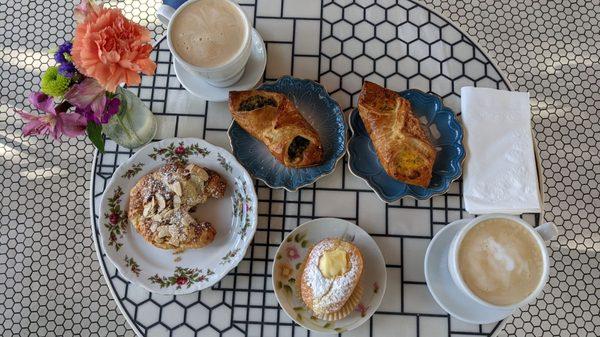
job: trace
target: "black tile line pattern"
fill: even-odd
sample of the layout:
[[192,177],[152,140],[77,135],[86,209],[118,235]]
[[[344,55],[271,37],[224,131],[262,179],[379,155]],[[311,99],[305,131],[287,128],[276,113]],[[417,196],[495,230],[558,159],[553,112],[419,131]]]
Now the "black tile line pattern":
[[[18,134],[22,122],[10,109],[27,107],[26,98],[29,91],[37,89],[39,66],[49,61],[46,51],[69,36],[73,3],[58,1],[45,3],[39,0],[29,3],[0,3],[0,19],[10,17],[0,29],[4,36],[2,60],[12,59],[2,65],[2,102],[9,105],[0,105],[0,128],[8,133],[1,136],[5,145],[3,193],[7,206],[2,208],[1,228],[3,243],[1,259],[7,259],[8,272],[0,276],[0,306],[4,321],[0,328],[0,336],[21,334],[46,335],[53,331],[57,334],[131,336],[133,331],[126,330],[124,318],[115,311],[115,303],[107,298],[108,290],[99,280],[99,271],[93,257],[82,195],[86,193],[87,166],[80,161],[91,161],[92,146],[83,139],[59,143],[36,139],[12,139],[10,133]],[[547,219],[555,221],[567,231],[559,243],[551,245],[555,272],[542,299],[519,314],[506,328],[507,335],[600,335],[599,322],[588,315],[597,312],[597,297],[593,274],[598,267],[598,256],[589,248],[585,253],[560,247],[572,242],[583,247],[594,247],[598,213],[593,209],[597,183],[587,172],[592,172],[597,146],[594,136],[598,119],[593,98],[598,69],[586,62],[597,54],[593,27],[598,24],[596,3],[583,1],[555,2],[492,0],[473,3],[457,0],[426,0],[454,22],[458,23],[486,47],[521,91],[530,91],[533,98],[534,123],[546,177]],[[111,2],[160,36],[164,28],[152,20],[154,9],[151,1]],[[69,165],[63,180],[45,177],[51,172],[50,164],[64,168],[67,161]],[[52,284],[35,268],[41,265],[60,286],[55,289],[49,288]],[[50,320],[47,325],[39,324],[39,312],[45,312]],[[158,97],[153,97],[158,114],[165,106]],[[19,179],[19,174],[25,170],[36,180]],[[55,233],[68,240],[58,249]],[[168,75],[156,74],[156,81],[162,86]],[[107,171],[97,176],[108,180],[111,174]],[[35,206],[22,202],[23,198],[36,202]],[[75,262],[64,258],[75,253]],[[578,155],[575,159],[568,157],[572,153]]]
[[[353,194],[356,201],[355,216],[345,218],[355,222],[359,222],[359,201],[361,194],[373,194],[369,189],[343,189],[346,185],[346,161],[344,161],[342,169],[344,173],[341,184],[342,188],[322,187],[318,184],[305,188],[298,195],[298,214],[292,216],[285,213],[285,207],[282,215],[271,213],[273,206],[281,203],[273,199],[275,191],[268,189],[269,199],[261,199],[261,205],[267,204],[267,214],[260,214],[259,227],[257,233],[266,232],[267,242],[258,242],[255,238],[243,263],[247,263],[249,267],[249,272],[241,272],[238,267],[227,278],[233,277],[234,287],[230,288],[222,286],[223,281],[213,286],[213,291],[221,291],[221,305],[232,308],[230,315],[232,320],[229,328],[219,331],[221,333],[225,332],[234,327],[240,331],[249,334],[252,327],[258,325],[261,333],[266,332],[265,327],[270,325],[281,326],[296,326],[292,321],[282,322],[281,318],[286,316],[278,311],[276,322],[264,322],[266,310],[277,309],[277,305],[265,305],[267,295],[272,295],[272,291],[265,290],[270,272],[267,267],[269,260],[269,250],[277,247],[277,243],[269,243],[269,237],[279,231],[283,237],[284,233],[288,233],[292,228],[285,228],[286,220],[290,218],[296,220],[296,225],[307,219],[317,218],[315,203],[317,193],[322,191],[333,192],[346,191]],[[434,207],[432,202],[418,202],[411,200],[402,200],[396,205],[385,205],[385,234],[374,234],[373,237],[383,237],[399,239],[401,252],[404,250],[404,239],[429,239],[433,233],[433,226],[437,224],[444,224],[449,221],[448,211],[458,211],[462,216],[462,208],[448,208],[448,196],[443,196],[444,206]],[[402,235],[395,235],[390,233],[390,218],[389,209],[409,209],[427,211],[431,220],[429,235],[424,236]],[[127,297],[128,291],[132,286],[119,276],[115,269],[111,267],[112,273],[110,277],[111,284],[115,289],[115,282],[120,282],[125,285],[124,296],[117,295],[120,300],[131,304],[135,309],[133,320],[144,333],[153,327],[160,325],[165,326],[159,320],[147,326],[138,322],[138,306],[149,303],[161,309],[172,302],[186,309],[197,304],[187,305],[178,300],[178,296],[173,296],[171,300],[163,304],[154,300],[154,295],[143,301],[136,304]],[[210,103],[205,106],[205,112],[201,115],[182,113],[167,113],[165,103],[162,110],[160,114],[177,120],[181,117],[203,118],[203,129],[202,136],[206,138],[207,124]],[[94,170],[108,169],[117,167],[117,158],[119,154],[127,156],[131,155],[131,151],[117,148],[113,151],[108,153],[114,154],[112,163],[104,163],[102,155]],[[387,311],[382,310],[376,315],[400,315],[414,317],[418,325],[421,317],[447,317],[447,315],[428,314],[424,313]],[[404,270],[402,261],[399,265],[387,264],[387,268],[400,269],[402,282],[400,284],[403,299],[401,303],[402,311],[405,309],[404,297],[405,293],[404,289],[405,285],[419,285],[423,286],[423,282],[409,281],[403,281]],[[237,305],[234,299],[230,304],[226,300],[226,292],[237,294],[246,293],[247,300],[245,305]],[[330,68],[321,68],[321,60],[331,61],[334,57],[329,57],[321,51],[319,57],[319,80],[328,73]],[[158,102],[166,103],[168,98],[168,89],[164,99],[154,99],[155,88],[153,84],[150,88],[152,92],[150,97],[147,101],[151,104]],[[444,221],[433,223],[433,210],[441,210],[445,212]],[[234,319],[234,311],[238,308],[245,308],[245,320]],[[251,309],[260,309],[261,321],[252,321],[250,315]],[[283,229],[278,231],[272,228],[272,221],[281,218]],[[262,278],[262,289],[252,289],[254,278]],[[348,91],[341,86],[332,93],[340,92],[353,96],[357,91]],[[167,63],[168,71],[166,75],[168,80],[176,81],[171,69],[171,65]],[[266,269],[255,271],[253,262],[262,262]],[[168,53],[163,40],[156,54],[163,53]],[[310,215],[301,214],[301,207],[310,205]],[[302,196],[308,192],[312,195],[311,201],[302,202]],[[260,299],[259,304],[253,303],[252,294],[258,295]],[[286,201],[289,193],[284,191],[282,202],[287,205]],[[203,304],[201,293],[197,293],[197,303]],[[207,328],[217,329],[212,325],[208,323],[197,331]],[[257,190],[266,189],[263,183],[257,183]],[[240,284],[244,280],[249,281],[247,290]],[[373,333],[374,318],[370,321],[369,331]],[[272,43],[278,43],[282,41],[265,41],[267,47]],[[321,35],[320,44],[329,37]],[[448,324],[448,332],[455,333],[452,329],[451,324]],[[377,74],[375,68],[371,73],[361,78],[366,78],[371,74]],[[498,76],[495,84],[499,86],[501,80]],[[295,43],[294,42],[285,42],[294,48]],[[294,69],[294,59],[292,59],[290,69]],[[406,79],[414,78],[419,75],[406,76]],[[352,74],[352,66],[349,73],[341,74],[342,76]],[[470,42],[461,36],[461,42]],[[459,193],[449,195],[460,197],[460,187]],[[481,334],[488,334],[479,327]],[[101,189],[97,188],[97,194],[101,195]],[[325,6],[321,6],[321,11],[327,10]],[[103,257],[104,268],[108,267]],[[369,41],[380,41],[377,37]],[[293,18],[294,25],[299,18]],[[107,177],[100,177],[106,183]],[[164,315],[160,310],[159,319]],[[183,90],[181,86],[174,90]],[[240,328],[239,324],[243,324],[244,329]],[[485,59],[487,65],[492,63]],[[152,84],[157,83],[155,77]],[[129,315],[127,308],[124,312]],[[427,16],[431,20],[431,13]],[[258,252],[264,251],[264,255]],[[415,335],[419,335],[418,329]],[[337,76],[334,71],[330,71]],[[447,25],[443,27],[451,27]]]

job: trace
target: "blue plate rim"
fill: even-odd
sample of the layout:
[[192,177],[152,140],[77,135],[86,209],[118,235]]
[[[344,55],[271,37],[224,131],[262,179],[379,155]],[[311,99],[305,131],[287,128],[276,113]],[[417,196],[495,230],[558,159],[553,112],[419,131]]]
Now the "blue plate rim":
[[421,198],[409,193],[405,193],[396,198],[386,199],[377,188],[375,188],[369,180],[358,174],[352,169],[352,156],[349,145],[356,133],[352,124],[352,115],[358,113],[358,107],[354,108],[348,115],[348,125],[351,133],[348,139],[347,146],[348,164],[348,168],[354,176],[364,181],[375,193],[380,200],[386,203],[392,203],[406,197],[409,197],[415,200],[428,200],[435,196],[438,196],[446,194],[452,183],[461,177],[463,173],[463,165],[466,158],[466,152],[463,143],[464,135],[464,131],[461,124],[459,123],[456,115],[453,110],[443,104],[442,98],[438,95],[434,93],[428,93],[418,89],[409,89],[398,92],[400,94],[412,92],[432,97],[439,103],[440,107],[439,111],[446,110],[452,112],[453,119],[459,127],[461,132],[459,146],[462,150],[459,159],[459,169],[456,175],[448,180],[448,186],[443,190],[439,192],[429,194],[425,197]]
[[335,170],[339,162],[348,152],[348,147],[350,138],[348,133],[351,128],[346,122],[344,116],[344,111],[336,100],[331,97],[331,96],[324,86],[318,82],[310,79],[305,79],[297,78],[289,75],[285,75],[274,81],[263,82],[253,90],[260,90],[261,87],[266,84],[272,85],[284,79],[290,79],[307,83],[320,87],[327,96],[337,107],[340,113],[342,120],[344,141],[343,142],[343,149],[332,164],[331,169],[325,171],[320,175],[309,181],[294,188],[290,188],[286,186],[274,186],[270,184],[264,179],[254,174],[244,165],[242,161],[237,157],[231,134],[232,127],[237,124],[233,118],[227,130],[227,134],[232,151],[234,156],[250,174],[252,177],[261,181],[268,187],[272,189],[283,189],[289,192],[296,192],[300,189],[315,183],[322,178],[333,173]]

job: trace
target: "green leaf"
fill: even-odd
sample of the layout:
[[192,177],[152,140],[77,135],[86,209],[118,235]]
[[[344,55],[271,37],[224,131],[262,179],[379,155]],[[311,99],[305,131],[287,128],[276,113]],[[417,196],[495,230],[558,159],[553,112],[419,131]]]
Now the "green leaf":
[[104,153],[104,148],[105,142],[101,132],[102,128],[99,124],[97,124],[94,122],[88,122],[86,130],[87,132],[88,137],[97,149],[102,153]]

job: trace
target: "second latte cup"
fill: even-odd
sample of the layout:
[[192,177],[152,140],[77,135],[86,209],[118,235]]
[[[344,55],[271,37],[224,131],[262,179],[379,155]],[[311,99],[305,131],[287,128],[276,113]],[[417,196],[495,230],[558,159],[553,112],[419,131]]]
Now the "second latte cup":
[[229,61],[214,67],[202,67],[191,64],[179,55],[173,45],[171,36],[173,27],[173,23],[179,14],[189,6],[195,3],[204,1],[206,0],[189,0],[176,9],[165,4],[162,5],[157,12],[157,16],[161,22],[168,25],[167,34],[168,45],[173,57],[189,71],[204,79],[211,85],[217,87],[227,87],[237,83],[243,74],[252,50],[252,28],[249,21],[240,6],[228,0],[222,0],[228,2],[238,11],[240,20],[245,28],[242,45],[237,53]]
[[[553,223],[545,223],[535,228],[531,226],[526,222],[518,217],[501,214],[490,214],[475,218],[459,231],[453,240],[449,248],[448,263],[450,274],[454,282],[464,295],[472,299],[482,305],[490,308],[503,310],[510,309],[515,309],[533,301],[540,293],[548,280],[549,270],[549,257],[545,242],[554,239],[558,233],[557,229]],[[541,254],[542,266],[541,276],[533,291],[530,292],[529,295],[517,302],[505,305],[497,305],[489,302],[476,295],[469,287],[466,282],[461,273],[459,265],[459,251],[464,238],[474,227],[487,220],[497,220],[502,219],[511,221],[517,224],[527,231],[535,241],[535,246],[531,249],[538,249]]]

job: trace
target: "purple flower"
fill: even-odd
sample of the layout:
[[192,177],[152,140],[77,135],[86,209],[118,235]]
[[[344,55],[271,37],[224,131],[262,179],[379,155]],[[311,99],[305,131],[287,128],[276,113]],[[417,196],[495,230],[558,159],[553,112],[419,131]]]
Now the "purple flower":
[[110,100],[106,106],[106,108],[101,118],[101,123],[106,124],[110,119],[113,116],[119,112],[120,103],[120,99],[115,97]]
[[55,60],[59,65],[58,69],[60,74],[66,77],[70,78],[77,72],[75,67],[71,60],[71,55],[70,55],[72,48],[72,43],[68,41],[58,47],[58,49],[54,55]]
[[73,63],[64,63],[59,66],[58,71],[62,76],[69,78],[73,77],[77,71]]
[[92,111],[91,105],[83,108],[76,107],[75,112],[85,117],[86,121],[92,121],[97,124],[104,124],[108,123],[111,117],[118,113],[119,109],[120,101],[118,98],[113,98],[105,105],[105,109],[99,112]]
[[25,136],[34,135],[50,135],[55,139],[59,139],[63,134],[69,137],[75,137],[84,133],[86,128],[86,120],[80,115],[75,113],[57,112],[54,105],[52,98],[40,92],[32,92],[29,97],[29,102],[36,108],[46,113],[43,115],[35,115],[27,113],[23,111],[16,111],[27,123],[23,128],[23,132]]
[[81,111],[87,110],[89,108],[93,114],[100,115],[105,110],[107,101],[106,93],[103,87],[93,78],[86,78],[81,82],[72,86],[64,96],[65,99]]
[[[64,63],[70,63],[70,56],[71,51],[72,47],[72,43],[68,41],[58,47],[58,49],[55,54],[54,57],[57,63],[63,64]],[[68,57],[69,59],[65,58],[65,54],[69,55]]]

